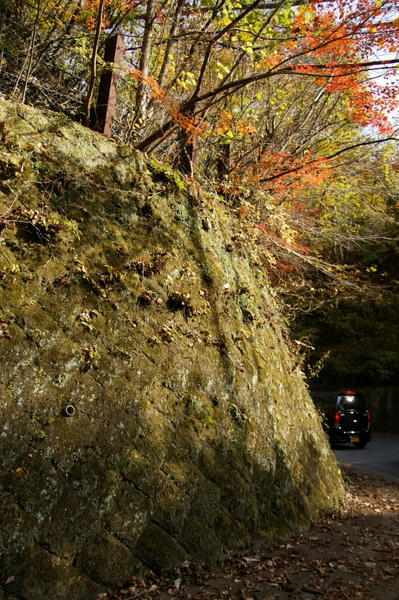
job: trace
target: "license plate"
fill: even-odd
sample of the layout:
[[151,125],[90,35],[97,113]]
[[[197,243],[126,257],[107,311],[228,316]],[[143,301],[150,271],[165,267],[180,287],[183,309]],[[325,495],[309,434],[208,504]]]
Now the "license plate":
[[350,436],[350,442],[352,443],[356,443],[360,441],[359,436]]

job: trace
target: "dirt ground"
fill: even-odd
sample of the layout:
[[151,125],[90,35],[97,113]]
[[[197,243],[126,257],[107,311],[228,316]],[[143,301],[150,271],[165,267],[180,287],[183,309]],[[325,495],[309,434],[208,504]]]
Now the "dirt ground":
[[305,533],[295,535],[284,542],[273,546],[262,552],[252,552],[242,556],[232,555],[221,564],[211,568],[186,562],[168,579],[153,578],[145,582],[134,578],[124,589],[102,594],[97,599],[118,600],[129,600],[138,598],[148,600],[182,599],[259,600],[306,600],[320,597],[326,600],[399,600],[399,484],[371,474],[345,469],[344,476],[347,487],[345,504],[340,510],[324,519]]

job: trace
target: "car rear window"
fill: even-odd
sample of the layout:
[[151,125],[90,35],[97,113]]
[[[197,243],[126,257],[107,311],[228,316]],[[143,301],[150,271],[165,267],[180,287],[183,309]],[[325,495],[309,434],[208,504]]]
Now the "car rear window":
[[354,409],[358,411],[365,411],[367,408],[365,397],[361,394],[356,394],[347,393],[338,395],[337,400],[337,404],[338,408],[345,410]]

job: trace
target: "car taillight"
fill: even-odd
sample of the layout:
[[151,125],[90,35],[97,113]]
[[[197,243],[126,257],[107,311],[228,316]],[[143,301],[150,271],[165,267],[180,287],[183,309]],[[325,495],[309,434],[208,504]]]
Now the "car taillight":
[[369,424],[371,421],[371,414],[368,410],[367,412],[367,417]]
[[340,418],[341,418],[339,413],[337,412],[335,412],[334,416],[334,420],[336,424],[339,424],[340,422]]

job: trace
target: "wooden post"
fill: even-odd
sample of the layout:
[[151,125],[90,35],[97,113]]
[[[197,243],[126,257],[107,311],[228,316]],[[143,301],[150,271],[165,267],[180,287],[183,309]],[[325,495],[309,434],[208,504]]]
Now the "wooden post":
[[112,133],[112,123],[115,111],[117,96],[117,89],[120,77],[120,70],[123,48],[123,35],[118,33],[107,40],[105,48],[104,59],[107,64],[104,69],[101,76],[96,107],[93,112],[92,119],[92,128],[110,138]]

